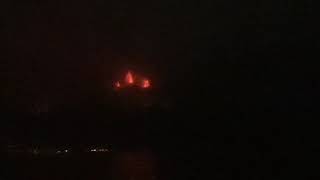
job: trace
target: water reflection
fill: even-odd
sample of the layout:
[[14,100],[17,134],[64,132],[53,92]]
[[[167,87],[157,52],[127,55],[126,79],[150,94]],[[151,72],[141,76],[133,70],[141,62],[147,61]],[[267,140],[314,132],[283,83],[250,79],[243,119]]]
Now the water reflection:
[[112,162],[112,179],[119,180],[154,180],[158,179],[157,176],[157,165],[156,161],[155,154],[150,151],[151,150],[144,149],[143,150],[139,150],[127,152],[120,152],[116,154],[115,155]]

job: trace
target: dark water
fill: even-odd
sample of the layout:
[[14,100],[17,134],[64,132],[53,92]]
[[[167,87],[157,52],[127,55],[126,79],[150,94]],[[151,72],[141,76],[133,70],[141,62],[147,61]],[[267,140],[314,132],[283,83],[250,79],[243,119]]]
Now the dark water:
[[[282,116],[263,115],[251,113],[232,113],[224,111],[211,115],[202,112],[207,110],[195,110],[192,105],[190,108],[181,109],[171,112],[153,111],[149,113],[114,113],[123,115],[112,123],[105,124],[94,121],[80,121],[81,118],[75,118],[79,123],[72,123],[61,128],[55,128],[47,129],[66,135],[74,135],[69,142],[84,144],[92,140],[109,138],[105,141],[120,149],[107,153],[71,153],[65,156],[44,157],[40,156],[31,156],[15,157],[0,153],[0,178],[11,180],[65,180],[108,179],[121,180],[150,179],[154,180],[161,179],[169,180],[190,179],[301,179],[318,174],[317,166],[307,167],[310,158],[316,162],[312,144],[318,143],[317,136],[310,131],[305,131],[303,127],[293,121],[279,120]],[[98,132],[88,138],[86,132]],[[62,131],[68,127],[74,132]],[[80,126],[80,122],[88,122]],[[231,110],[236,112],[237,108]],[[77,129],[77,125],[81,127]]]
[[40,180],[46,179],[47,180],[60,180],[65,179],[76,180],[77,179],[84,180],[100,179],[131,180],[137,179],[142,180],[149,180],[163,179],[165,174],[163,168],[159,167],[164,163],[158,161],[156,154],[150,150],[146,149],[138,149],[140,150],[118,152],[89,154],[90,153],[76,154],[71,154],[63,156],[45,157],[36,156],[22,157],[7,157],[6,161],[2,161],[2,164],[6,163],[4,174],[6,179]]

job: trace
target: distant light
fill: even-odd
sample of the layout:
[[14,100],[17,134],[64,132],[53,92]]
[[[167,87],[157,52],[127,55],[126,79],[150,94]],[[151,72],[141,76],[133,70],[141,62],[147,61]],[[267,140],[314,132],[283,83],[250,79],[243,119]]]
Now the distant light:
[[108,152],[110,150],[106,149],[100,149],[97,151],[102,152]]
[[95,149],[93,149],[89,151],[93,152],[96,152],[98,150]]
[[67,151],[69,150],[64,150],[65,153],[69,152]]
[[60,151],[55,152],[58,154],[59,154],[62,152]]
[[144,79],[142,82],[142,88],[149,88],[150,86],[150,81],[148,79]]

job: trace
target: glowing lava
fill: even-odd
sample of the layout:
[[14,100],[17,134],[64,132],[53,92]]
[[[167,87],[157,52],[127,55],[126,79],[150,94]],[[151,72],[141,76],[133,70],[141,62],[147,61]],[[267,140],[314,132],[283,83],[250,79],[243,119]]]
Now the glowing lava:
[[118,80],[115,84],[116,87],[119,88],[121,87],[121,85],[119,81]]
[[150,81],[148,79],[144,79],[142,82],[142,88],[149,88],[150,86]]
[[134,75],[131,71],[128,71],[125,76],[123,80],[116,81],[114,85],[115,88],[117,89],[124,88],[132,86],[138,87],[144,89],[150,88],[151,87],[151,83],[150,80],[144,77],[138,75]]
[[125,82],[128,84],[134,84],[134,79],[132,74],[129,70],[127,74],[126,73]]

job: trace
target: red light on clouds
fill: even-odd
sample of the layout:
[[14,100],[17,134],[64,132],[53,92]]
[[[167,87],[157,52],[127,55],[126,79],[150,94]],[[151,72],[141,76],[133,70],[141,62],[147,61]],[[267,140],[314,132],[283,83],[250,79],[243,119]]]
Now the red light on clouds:
[[128,73],[126,75],[125,79],[126,83],[130,84],[134,84],[134,79],[132,74],[129,70]]

